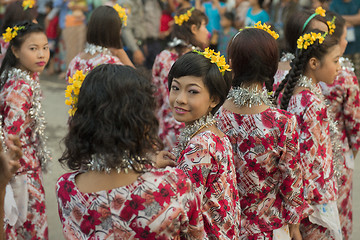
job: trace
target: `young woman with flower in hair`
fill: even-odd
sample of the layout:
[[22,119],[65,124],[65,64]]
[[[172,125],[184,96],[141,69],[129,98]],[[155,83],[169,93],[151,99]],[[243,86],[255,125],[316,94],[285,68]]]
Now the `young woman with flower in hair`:
[[186,53],[175,62],[170,70],[168,78],[168,86],[170,91],[169,102],[175,119],[185,124],[179,135],[175,154],[178,163],[177,167],[183,170],[195,187],[195,190],[202,200],[202,213],[204,221],[205,230],[209,239],[239,239],[240,215],[239,197],[236,184],[236,174],[234,166],[232,149],[228,138],[216,127],[216,121],[213,116],[225,100],[230,86],[230,75],[227,71],[228,67],[223,56],[207,48],[204,52],[198,51]]
[[15,208],[17,212],[13,212],[6,224],[6,239],[48,239],[48,229],[47,218],[45,212],[45,195],[42,181],[43,170],[46,169],[46,164],[50,159],[49,153],[46,148],[46,137],[44,133],[45,127],[44,112],[41,106],[42,94],[38,77],[38,73],[43,71],[49,59],[49,51],[47,38],[42,28],[37,24],[29,22],[23,22],[9,29],[3,35],[4,39],[10,43],[4,59],[0,69],[1,82],[0,85],[0,109],[1,117],[0,124],[0,138],[1,142],[8,139],[10,135],[15,135],[19,136],[23,152],[23,156],[19,161],[21,166],[17,171],[14,178],[11,182],[11,187],[14,192],[13,196],[15,200],[6,202],[6,205],[16,201]]
[[246,236],[245,239],[301,239],[299,224],[302,219],[308,216],[311,211],[303,196],[303,182],[299,160],[299,138],[297,130],[297,124],[295,116],[288,112],[274,107],[269,97],[269,92],[272,91],[273,79],[277,69],[279,56],[277,44],[275,38],[279,36],[264,25],[257,23],[256,27],[243,29],[235,35],[228,45],[228,53],[233,74],[232,87],[225,102],[216,115],[219,121],[219,127],[230,139],[234,154],[237,182],[242,213],[241,218],[241,235]]
[[87,27],[86,40],[87,42],[84,51],[81,52],[72,59],[68,67],[67,74],[67,78],[73,76],[79,69],[86,73],[98,65],[103,64],[116,64],[133,66],[123,48],[121,40],[121,28],[126,25],[127,15],[126,17],[125,9],[120,7],[118,4],[113,7],[107,6],[101,6],[95,9],[92,13]]
[[310,10],[297,11],[292,14],[288,18],[285,24],[284,32],[285,38],[284,36],[285,41],[284,46],[280,50],[283,52],[279,63],[278,70],[274,77],[274,92],[279,85],[288,73],[291,67],[290,65],[291,61],[294,57],[297,47],[297,40],[303,33],[308,31],[312,29],[318,29],[324,31],[328,31],[328,28],[323,8],[318,8],[316,11]]
[[176,14],[175,18],[176,20],[172,32],[172,36],[173,40],[169,43],[169,47],[161,52],[156,58],[152,70],[152,81],[157,89],[155,93],[157,104],[156,115],[159,121],[159,136],[163,142],[166,150],[170,150],[176,146],[176,137],[184,126],[184,124],[177,121],[174,119],[169,103],[169,90],[167,86],[169,72],[171,67],[178,58],[184,54],[194,49],[205,49],[209,44],[209,33],[206,28],[208,21],[207,16],[202,12],[194,8],[188,8],[186,9],[182,9]]
[[[358,80],[354,72],[354,68],[352,63],[348,58],[340,57],[339,61],[341,68],[334,82],[331,84],[320,83],[321,90],[325,97],[329,102],[329,109],[334,115],[339,131],[339,137],[344,155],[343,167],[339,177],[338,206],[343,237],[344,240],[349,240],[352,230],[352,190],[354,159],[360,147],[360,93]],[[336,16],[334,28],[333,36],[339,40],[339,44],[341,48],[341,56],[344,52],[347,45],[346,34],[347,30],[344,19],[339,15],[328,11],[326,16],[330,22]]]
[[153,86],[132,67],[113,64],[105,64],[97,67],[88,74],[83,82],[75,105],[77,108],[74,115],[69,122],[69,131],[65,139],[66,150],[59,161],[75,172],[65,174],[59,178],[56,188],[60,219],[63,226],[63,232],[66,239],[206,239],[201,212],[201,199],[195,192],[191,182],[180,169],[170,168],[159,169],[153,166],[152,157],[163,145],[157,135],[158,122],[154,114],[155,104],[153,93]]
[[299,125],[300,137],[300,162],[302,167],[304,183],[304,196],[315,211],[309,217],[302,220],[300,225],[300,229],[303,239],[342,239],[337,203],[337,175],[339,173],[343,157],[336,144],[336,126],[329,113],[318,83],[321,81],[332,85],[340,69],[339,59],[341,54],[340,47],[336,38],[332,37],[329,33],[318,30],[314,30],[303,35],[297,41],[297,51],[295,57],[291,62],[292,67],[285,79],[286,86],[280,85],[275,94],[275,98],[279,98],[280,91],[283,91],[279,107],[292,113],[296,116]]
[[[37,15],[36,10],[37,9],[31,8],[27,8],[25,11],[23,6],[22,5],[22,1],[16,1],[7,5],[3,17],[1,29],[1,34],[5,33],[8,27],[12,27],[18,23],[26,21],[29,21],[37,23],[36,20]],[[9,45],[9,42],[5,42],[3,37],[0,37],[0,49],[1,47],[0,56],[0,67],[2,62]]]

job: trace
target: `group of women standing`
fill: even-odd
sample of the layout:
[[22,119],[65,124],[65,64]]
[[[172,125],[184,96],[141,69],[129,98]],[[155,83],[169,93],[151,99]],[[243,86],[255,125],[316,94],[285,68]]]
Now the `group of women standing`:
[[[65,238],[70,239],[289,239],[348,239],[351,233],[351,194],[353,155],[360,145],[357,113],[359,109],[359,89],[350,65],[341,56],[344,50],[343,26],[339,15],[326,21],[323,11],[297,13],[295,27],[289,20],[288,27],[295,32],[288,41],[292,54],[286,54],[279,66],[279,51],[276,40],[277,36],[266,24],[258,23],[253,27],[240,30],[228,44],[229,66],[221,54],[208,48],[207,16],[195,8],[183,9],[177,14],[169,48],[160,53],[154,62],[152,83],[136,71],[122,48],[120,40],[120,30],[126,20],[121,13],[122,9],[102,6],[93,11],[90,21],[85,50],[71,61],[68,72],[70,78],[81,70],[84,76],[80,91],[67,92],[73,107],[65,142],[66,150],[59,161],[75,171],[59,177],[56,187],[60,218]],[[42,72],[49,57],[46,37],[37,24],[27,22],[11,27],[4,37],[10,44],[0,70],[1,88],[2,137],[6,139],[12,134],[19,135],[24,156],[20,160],[21,165],[11,186],[14,191],[18,219],[11,223],[11,217],[6,223],[7,238],[20,239],[48,239],[41,173],[49,157],[46,149],[37,72]],[[69,78],[69,85],[76,87],[74,79]],[[333,113],[340,124],[336,125]],[[22,193],[20,202],[17,193]]]

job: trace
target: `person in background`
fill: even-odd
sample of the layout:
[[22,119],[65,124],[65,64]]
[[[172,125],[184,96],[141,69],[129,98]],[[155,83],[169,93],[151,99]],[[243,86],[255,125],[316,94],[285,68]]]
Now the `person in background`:
[[245,21],[247,12],[250,6],[250,4],[248,0],[236,0],[235,9],[235,25],[236,29],[240,29],[244,27],[245,25]]
[[234,14],[231,12],[226,12],[221,16],[221,20],[220,23],[222,27],[223,28],[219,31],[218,44],[218,51],[219,51],[224,54],[224,55],[227,60],[227,46],[230,40],[238,31],[233,27],[234,25]]
[[348,42],[348,44],[344,54],[344,56],[352,60],[355,67],[355,73],[358,78],[360,78],[360,1],[356,0],[332,0],[330,6],[330,10],[335,12],[340,15],[346,20],[347,30],[347,34],[346,38]]
[[122,38],[129,54],[131,60],[134,62],[135,66],[144,66],[149,69],[151,69],[157,54],[161,53],[161,43],[159,42],[160,20],[162,10],[158,0],[148,0],[144,1],[140,0],[118,0],[119,5],[125,8],[128,15],[128,21],[127,26],[122,29]]
[[49,63],[47,67],[47,74],[52,75],[55,73],[55,55],[58,43],[59,33],[59,29],[58,25],[59,21],[59,17],[57,14],[50,20],[49,14],[50,16],[52,9],[53,11],[53,3],[50,1],[48,1],[45,6],[47,15],[46,14],[45,23],[45,28],[46,34],[48,38],[50,54],[50,58]]
[[260,21],[262,23],[267,23],[270,19],[268,14],[263,8],[263,6],[264,0],[249,0],[250,6],[248,10],[246,16],[245,23],[244,25],[248,27],[253,25]]
[[208,17],[209,21],[206,27],[210,34],[210,48],[214,50],[217,50],[218,38],[219,31],[223,30],[222,29],[220,22],[222,13],[225,13],[226,9],[226,5],[223,1],[217,0],[209,0],[203,1],[203,3],[202,4],[200,0],[196,0],[196,2],[195,7],[200,10],[204,12]]

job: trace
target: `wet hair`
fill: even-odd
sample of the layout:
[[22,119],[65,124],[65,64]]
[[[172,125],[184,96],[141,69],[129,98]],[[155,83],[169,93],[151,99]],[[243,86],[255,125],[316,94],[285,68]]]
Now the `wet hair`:
[[[306,67],[309,60],[314,57],[321,62],[324,56],[328,53],[330,48],[338,44],[338,39],[328,34],[321,45],[318,40],[316,41],[306,49],[298,50],[295,55],[295,57],[290,64],[291,68],[289,72],[286,76],[282,83],[286,84],[280,84],[276,91],[274,95],[275,98],[278,99],[280,92],[284,89],[283,95],[281,99],[280,108],[286,110],[288,106],[291,96],[292,97],[294,89],[298,81],[305,70]],[[311,32],[324,34],[324,32],[317,30],[312,30]]]
[[163,146],[157,135],[159,123],[154,113],[155,106],[155,101],[153,96],[154,90],[153,85],[132,67],[113,64],[104,64],[96,67],[87,75],[81,87],[76,111],[69,123],[69,131],[64,140],[66,149],[62,156],[59,160],[62,164],[66,164],[72,170],[78,170],[84,168],[90,161],[92,154],[101,154],[112,157],[107,158],[107,165],[114,168],[121,163],[123,154],[127,152],[132,156],[138,156],[145,157],[147,153],[153,153],[158,150],[161,150]]
[[326,14],[326,20],[331,22],[334,16],[335,17],[336,17],[335,21],[335,25],[336,27],[332,35],[333,36],[336,38],[340,39],[344,32],[344,27],[346,23],[345,19],[340,15],[336,13],[331,11],[327,11]]
[[231,66],[233,75],[232,86],[234,87],[238,87],[242,85],[246,85],[257,82],[265,85],[268,91],[272,91],[272,88],[274,80],[274,76],[278,68],[279,54],[277,43],[275,39],[268,33],[263,30],[254,28],[246,28],[233,37],[228,46],[228,56],[231,62]]
[[[197,25],[195,26],[199,29],[204,20],[207,25],[208,21],[208,17],[201,11],[195,8],[192,12],[191,16],[188,21],[184,21],[181,26],[174,24],[173,27],[172,34],[172,38],[176,38],[184,40],[187,43],[197,47],[201,47],[201,43],[200,43],[195,39],[194,35],[191,30],[192,25]],[[181,9],[175,14],[178,16],[185,13],[192,8],[184,8],[186,9]],[[180,54],[180,49],[176,49]]]
[[219,102],[212,110],[211,113],[214,114],[220,107],[224,102],[230,89],[231,85],[231,73],[225,70],[224,75],[220,73],[219,69],[215,63],[211,63],[210,59],[207,58],[195,52],[189,52],[180,57],[173,65],[170,70],[168,76],[168,87],[170,91],[173,79],[188,76],[201,77],[210,94],[210,97],[214,98],[218,98]]
[[301,11],[297,11],[290,15],[289,16],[286,21],[284,29],[284,33],[286,42],[286,51],[294,54],[297,48],[297,39],[306,32],[307,32],[312,29],[313,29],[313,25],[315,21],[319,21],[322,22],[327,25],[326,20],[325,18],[319,15],[317,15],[313,18],[310,21],[306,26],[304,30],[303,31],[303,27],[305,23],[308,19],[314,12],[314,10],[303,10]]
[[116,10],[109,6],[98,6],[92,13],[88,25],[86,39],[88,43],[109,48],[115,48],[119,49],[123,47],[121,39],[121,35],[120,32],[122,27],[122,23],[120,18]]
[[31,33],[41,33],[45,34],[43,28],[38,24],[33,23],[28,21],[17,24],[16,26],[24,26],[24,29],[19,29],[17,32],[17,36],[11,40],[7,51],[3,60],[2,64],[0,68],[0,75],[1,77],[4,72],[4,78],[1,78],[0,89],[2,89],[3,85],[6,83],[7,79],[7,72],[18,64],[18,60],[15,56],[13,52],[12,48],[19,49],[20,49],[22,45],[27,38]]
[[1,27],[1,33],[5,33],[5,32],[8,27],[12,27],[17,24],[26,21],[32,22],[37,17],[37,13],[35,8],[29,8],[25,10],[22,6],[22,1],[17,1],[8,5],[6,8],[3,19],[3,23]]

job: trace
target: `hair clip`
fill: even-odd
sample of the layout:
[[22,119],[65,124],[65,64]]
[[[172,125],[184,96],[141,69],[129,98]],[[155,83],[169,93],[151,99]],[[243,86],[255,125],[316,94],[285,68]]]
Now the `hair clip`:
[[269,28],[271,28],[271,25],[266,25],[266,24],[265,22],[262,26],[261,21],[259,21],[251,28],[255,28],[263,30],[267,32],[273,37],[275,38],[273,39],[277,39],[279,38],[279,34]]
[[25,29],[25,26],[14,26],[13,28],[9,27],[6,29],[5,33],[2,34],[3,38],[5,42],[9,42],[13,39],[18,35],[18,31],[21,30]]
[[174,20],[175,24],[179,25],[180,26],[184,23],[182,22],[187,22],[190,18],[195,8],[193,7],[190,9],[185,13],[178,16],[174,16]]
[[322,34],[321,33],[317,33],[311,32],[312,33],[307,33],[302,36],[301,35],[297,41],[297,48],[300,49],[307,49],[310,45],[314,44],[318,39],[320,45],[321,44],[322,44],[325,39],[326,35],[328,34],[327,32]]
[[319,16],[325,17],[326,9],[325,11],[322,7],[318,7],[315,11],[316,12],[312,14],[306,21],[303,26],[302,31],[304,31],[304,30],[308,24],[316,15],[321,15]]
[[207,48],[202,52],[197,50],[195,50],[193,51],[205,57],[206,58],[210,59],[211,63],[215,63],[219,69],[220,73],[224,74],[225,71],[231,71],[230,66],[227,64],[224,56],[220,56],[220,52],[215,52],[214,50]]
[[126,9],[122,7],[118,4],[116,4],[112,7],[118,12],[118,14],[121,20],[123,25],[126,26],[127,26],[127,20]]
[[71,106],[71,108],[68,112],[70,117],[71,116],[75,116],[74,115],[77,109],[78,97],[82,84],[86,76],[83,72],[82,70],[77,70],[75,74],[71,77],[68,78],[68,81],[69,85],[68,85],[66,90],[65,91],[65,97],[69,99],[65,99],[65,104]]

